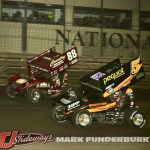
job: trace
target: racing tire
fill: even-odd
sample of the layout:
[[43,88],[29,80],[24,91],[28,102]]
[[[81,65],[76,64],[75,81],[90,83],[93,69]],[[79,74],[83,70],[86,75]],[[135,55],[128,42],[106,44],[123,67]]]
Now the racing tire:
[[144,112],[143,113],[142,109],[136,108],[129,108],[131,109],[126,109],[125,112],[124,120],[126,125],[127,125],[132,128],[143,128],[146,122],[146,118]]
[[6,89],[6,93],[9,98],[14,99],[16,96],[16,94],[13,90],[13,84],[8,84],[10,85],[7,85]]
[[73,116],[73,122],[76,127],[83,128],[88,127],[92,124],[93,118],[91,113],[86,110],[80,110],[76,112],[75,113]]
[[31,89],[33,90],[29,90],[27,94],[27,98],[30,103],[36,104],[40,102],[41,95],[40,91],[39,91],[35,89]]
[[51,114],[52,120],[56,123],[61,124],[66,122],[67,120],[64,114],[63,115],[64,109],[64,107],[60,105],[56,105],[52,107],[51,110]]

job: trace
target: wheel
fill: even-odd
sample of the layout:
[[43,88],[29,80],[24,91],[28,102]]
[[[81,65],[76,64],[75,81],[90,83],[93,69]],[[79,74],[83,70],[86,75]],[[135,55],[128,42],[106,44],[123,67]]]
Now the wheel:
[[75,125],[76,126],[80,128],[82,128],[90,126],[92,123],[93,118],[92,117],[91,113],[86,110],[80,110],[76,112],[73,117],[73,121]]
[[37,90],[35,89],[31,89],[33,90],[29,90],[27,94],[27,97],[30,103],[39,103],[41,97],[41,93]]
[[125,112],[125,123],[132,128],[135,128],[133,127],[138,128],[143,128],[146,122],[146,120],[144,112],[140,109],[134,108],[129,108],[131,109],[127,109]]
[[64,110],[64,107],[60,105],[56,106],[58,105],[54,106],[51,108],[51,112],[52,120],[56,123],[62,124],[63,123],[67,121],[66,118],[67,117],[63,114]]
[[10,85],[7,85],[6,89],[6,93],[9,98],[15,98],[17,94],[16,93],[14,90],[14,85],[12,84],[8,84]]

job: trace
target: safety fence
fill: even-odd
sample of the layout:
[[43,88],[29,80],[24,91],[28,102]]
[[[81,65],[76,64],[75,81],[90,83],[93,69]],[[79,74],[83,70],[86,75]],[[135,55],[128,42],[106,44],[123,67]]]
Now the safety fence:
[[[33,57],[33,55],[25,54],[24,55],[15,53],[0,53],[0,86],[5,86],[7,83],[7,78],[12,75],[17,73],[25,75],[27,75],[27,67],[26,63],[27,59]],[[74,87],[78,87],[80,84],[80,78],[92,71],[99,68],[104,65],[113,60],[114,58],[93,57],[92,58],[81,56],[79,58],[79,62],[68,69],[69,80],[69,84]],[[144,59],[143,61],[145,73],[146,74],[145,78],[141,80],[134,85],[134,87],[142,88],[146,88],[149,89],[150,87],[150,59]],[[127,59],[121,59],[122,64],[126,63],[127,62],[131,60]]]

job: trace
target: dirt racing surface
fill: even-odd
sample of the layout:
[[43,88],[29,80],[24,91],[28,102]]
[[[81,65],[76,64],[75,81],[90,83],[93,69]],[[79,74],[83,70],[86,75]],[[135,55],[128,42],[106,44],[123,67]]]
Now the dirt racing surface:
[[76,128],[73,124],[68,124],[66,123],[61,125],[54,123],[51,119],[50,113],[50,109],[51,99],[45,99],[39,104],[29,104],[26,99],[26,98],[20,96],[14,99],[11,99],[6,96],[5,91],[5,87],[0,87],[0,114],[1,118],[0,125],[0,132],[16,130],[19,130],[21,134],[22,133],[32,132],[39,133],[52,133],[54,137],[59,136],[150,136],[150,100],[149,96],[150,90],[146,90],[136,89],[134,90],[135,98],[135,102],[144,109],[146,114],[147,120],[145,127],[142,129],[132,129],[126,126],[116,125],[106,125],[94,124],[90,127],[83,129]]

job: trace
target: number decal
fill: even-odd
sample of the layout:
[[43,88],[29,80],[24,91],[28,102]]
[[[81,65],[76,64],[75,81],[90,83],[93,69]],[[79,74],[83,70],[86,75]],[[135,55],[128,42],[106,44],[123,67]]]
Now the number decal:
[[76,58],[77,57],[77,53],[76,53],[75,49],[72,49],[71,53],[72,53],[73,58]]
[[78,56],[77,55],[77,54],[75,49],[72,49],[71,52],[67,52],[67,56],[69,61],[70,61]]
[[69,61],[71,61],[73,58],[71,52],[68,52],[67,55]]

